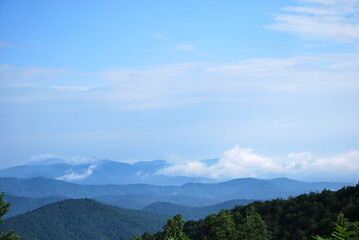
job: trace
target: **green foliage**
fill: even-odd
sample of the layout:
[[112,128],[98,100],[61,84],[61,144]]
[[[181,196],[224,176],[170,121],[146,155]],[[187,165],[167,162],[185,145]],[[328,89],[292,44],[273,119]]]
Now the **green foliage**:
[[[5,214],[9,211],[10,203],[6,203],[3,201],[4,193],[1,193],[0,196],[0,222],[3,223],[3,222],[2,218],[4,214]],[[5,233],[1,232],[0,233],[0,240],[16,240],[20,238],[20,237],[15,234],[13,230],[9,230],[9,231]]]
[[[333,226],[332,222],[338,217],[337,221],[339,225],[331,237],[335,237],[346,240],[359,239],[355,234],[359,231],[359,223],[350,223],[350,227],[346,226],[348,221],[343,216],[339,214],[342,210],[351,222],[359,221],[359,185],[352,187],[346,187],[336,192],[325,190],[320,193],[316,193],[304,194],[287,200],[279,199],[263,202],[256,202],[243,206],[238,206],[230,211],[222,211],[218,214],[212,214],[205,218],[197,221],[187,221],[184,226],[184,231],[191,240],[205,240],[218,239],[239,240],[246,239],[265,240],[269,239],[282,240],[296,240],[311,239],[312,235],[328,236],[332,233]],[[160,232],[152,236],[154,240],[162,240]],[[326,240],[322,237],[316,237],[317,240]],[[355,235],[344,235],[353,232],[354,230]]]
[[181,215],[179,214],[169,219],[164,227],[163,236],[162,240],[189,240],[189,239],[185,234],[183,231],[184,223],[184,221]]
[[112,240],[129,239],[133,237],[140,236],[145,232],[153,233],[159,231],[166,222],[166,217],[158,214],[134,210],[121,209],[113,206],[105,205],[90,199],[72,199],[58,202],[42,207],[34,211],[7,219],[4,223],[3,229],[8,229],[15,228],[24,240],[31,240],[35,239],[40,240],[90,240],[94,239],[105,240]]
[[239,227],[239,232],[238,230],[239,238],[239,239],[244,240],[268,240],[271,238],[271,234],[267,228],[267,227],[264,221],[262,220],[260,215],[256,212],[254,207],[250,207],[247,212],[246,217],[244,221]]
[[358,240],[359,238],[359,222],[352,223],[347,220],[344,215],[341,211],[338,216],[335,224],[335,228],[334,231],[329,238],[324,238],[318,235],[313,237],[316,240]]
[[214,214],[209,215],[205,220],[206,230],[205,228],[206,233],[205,240],[221,240],[234,239],[236,235],[237,229],[236,231],[236,226],[233,218],[230,212],[225,210],[222,210],[218,215]]
[[320,193],[316,193],[304,194],[294,198],[290,198],[287,200],[279,199],[263,202],[255,202],[245,206],[238,206],[233,211],[234,215],[244,215],[249,208],[253,206],[265,222],[272,234],[273,239],[280,240],[298,240],[307,239],[314,235],[326,236],[330,234],[332,227],[331,222],[335,221],[336,216],[342,211],[352,221],[359,221],[359,185],[352,187],[346,187],[336,192],[325,190]]

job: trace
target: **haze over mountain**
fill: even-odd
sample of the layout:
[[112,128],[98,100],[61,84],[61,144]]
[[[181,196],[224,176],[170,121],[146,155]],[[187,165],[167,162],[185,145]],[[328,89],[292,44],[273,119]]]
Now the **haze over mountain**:
[[70,164],[61,159],[50,158],[44,160],[5,169],[0,169],[0,177],[7,177],[28,178],[41,177],[54,179],[83,184],[126,184],[143,183],[159,185],[180,185],[189,182],[214,182],[210,179],[201,177],[168,176],[157,173],[161,170],[171,165],[164,160],[144,161],[136,162],[132,164],[118,162],[107,160],[98,160],[86,163],[76,164]]
[[179,213],[183,216],[184,219],[189,220],[197,220],[205,217],[213,213],[218,214],[222,209],[229,210],[237,206],[246,205],[254,201],[254,200],[243,199],[237,200],[232,200],[217,204],[209,206],[199,207],[193,207],[165,202],[159,202],[153,203],[149,205],[142,209],[142,210],[151,212],[160,213],[170,217],[172,217]]
[[25,213],[36,209],[45,205],[63,200],[64,200],[64,198],[58,197],[50,197],[38,198],[24,197],[14,196],[10,194],[6,194],[3,199],[6,202],[11,204],[11,211],[10,211],[3,216],[3,219],[10,218],[10,217]]
[[8,193],[16,196],[37,197],[46,197],[55,196],[69,198],[90,198],[102,196],[125,196],[129,197],[134,196],[147,196],[154,199],[162,198],[167,200],[172,199],[196,199],[200,203],[205,204],[205,199],[213,202],[209,205],[234,199],[252,199],[263,200],[275,198],[286,198],[290,196],[294,196],[311,191],[315,192],[325,189],[330,189],[337,190],[344,186],[354,184],[345,183],[317,182],[319,183],[304,182],[283,178],[268,180],[249,178],[237,179],[229,181],[217,183],[188,183],[178,186],[160,186],[145,184],[115,185],[82,185],[65,182],[58,180],[42,178],[41,177],[29,179],[7,178],[0,178],[0,192]]

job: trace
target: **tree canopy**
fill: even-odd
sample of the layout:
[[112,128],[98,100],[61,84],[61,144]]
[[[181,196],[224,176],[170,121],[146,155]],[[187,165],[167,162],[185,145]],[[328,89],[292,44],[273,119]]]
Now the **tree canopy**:
[[[3,199],[4,195],[4,193],[1,193],[0,196],[0,223],[3,223],[3,219],[2,219],[4,215],[8,212],[10,207],[10,203],[5,203]],[[0,240],[16,240],[20,238],[20,237],[15,234],[13,230],[11,230],[9,231],[4,233],[0,231]]]

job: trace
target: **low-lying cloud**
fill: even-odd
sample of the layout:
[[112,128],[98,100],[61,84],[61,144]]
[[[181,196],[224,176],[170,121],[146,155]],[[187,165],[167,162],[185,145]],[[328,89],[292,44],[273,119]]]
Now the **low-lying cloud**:
[[225,151],[216,164],[208,165],[200,161],[195,161],[177,164],[168,167],[160,170],[157,174],[171,175],[194,176],[208,177],[218,179],[229,179],[246,177],[267,178],[282,177],[284,176],[299,179],[305,179],[320,180],[325,179],[340,180],[345,176],[347,180],[351,180],[350,176],[354,176],[359,170],[359,151],[352,151],[334,156],[325,158],[317,157],[313,156],[310,152],[292,153],[285,157],[270,157],[264,156],[254,153],[252,149],[246,148],[242,148],[236,145],[232,149]]
[[91,176],[93,172],[93,171],[96,167],[96,165],[90,165],[89,167],[82,172],[81,173],[77,173],[71,170],[67,171],[69,172],[63,176],[56,178],[58,180],[71,181],[82,180],[86,178]]

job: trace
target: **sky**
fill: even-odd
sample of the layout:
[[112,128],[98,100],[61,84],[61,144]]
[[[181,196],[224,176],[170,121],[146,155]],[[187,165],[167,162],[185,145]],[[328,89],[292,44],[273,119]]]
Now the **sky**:
[[[105,1],[79,0],[46,1],[42,0],[0,0],[0,168],[9,167],[49,157],[82,159],[100,158],[126,162],[145,160],[165,159],[174,165],[170,168],[162,170],[164,174],[207,176],[221,178],[286,176],[303,179],[359,181],[359,36],[359,0],[258,0],[248,1],[226,0],[221,1],[109,0]],[[203,165],[201,159],[220,158],[216,166]]]

